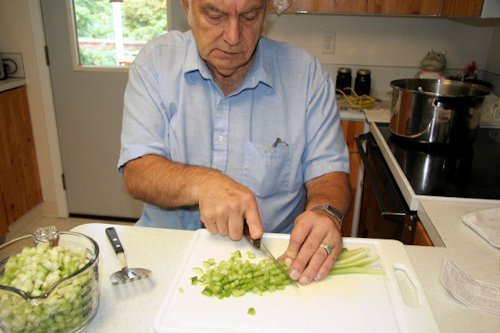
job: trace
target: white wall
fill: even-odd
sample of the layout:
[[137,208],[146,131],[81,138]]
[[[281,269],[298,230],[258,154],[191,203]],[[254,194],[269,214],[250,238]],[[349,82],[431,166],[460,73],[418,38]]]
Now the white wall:
[[44,39],[39,0],[0,0],[0,52],[9,53],[22,53],[27,86],[28,98],[31,116],[38,163],[40,174],[44,204],[43,208],[46,215],[67,216],[66,200],[62,185],[61,175],[62,171],[53,103],[52,98],[49,72],[44,60]]
[[[500,20],[487,21],[489,24],[481,24],[486,20],[469,20],[469,24],[433,17],[397,17],[362,15],[285,14],[279,16],[269,13],[264,33],[267,37],[288,42],[305,48],[318,57],[334,78],[338,67],[349,66],[355,71],[359,68],[368,68],[372,70],[372,87],[378,97],[386,97],[391,88],[389,84],[391,80],[415,76],[418,70],[419,62],[429,50],[447,51],[447,67],[446,74],[461,74],[468,62],[475,61],[478,66],[480,76],[495,82],[500,76],[500,65],[494,66],[494,62],[498,63],[498,57],[487,53],[490,48],[498,50],[500,42],[498,28],[492,27],[492,23],[500,26]],[[331,55],[321,54],[322,32],[335,32],[335,53]],[[173,13],[175,29],[184,30],[188,28],[180,4],[176,4]],[[493,30],[497,33],[493,39]]]
[[[270,38],[286,41],[305,48],[318,57],[334,77],[339,66],[348,66],[355,70],[361,67],[372,69],[372,87],[376,90],[378,95],[383,94],[390,90],[389,82],[394,79],[412,77],[417,73],[420,61],[430,49],[446,51],[447,65],[447,74],[460,74],[467,64],[474,60],[481,71],[488,69],[500,75],[500,68],[492,66],[491,62],[499,62],[488,51],[495,28],[470,25],[441,18],[429,17],[400,17],[336,15],[290,14],[278,16],[271,14],[268,18],[268,25],[265,32]],[[331,55],[321,54],[322,31],[335,32],[335,53]],[[498,45],[492,48],[498,49]]]
[[494,92],[498,97],[500,94],[500,27],[496,27],[493,31],[492,37],[489,46],[489,50],[486,65],[485,79],[493,83],[494,87]]
[[491,72],[496,73],[500,75],[500,27],[496,27],[493,32],[489,48],[488,56],[486,64],[486,69]]

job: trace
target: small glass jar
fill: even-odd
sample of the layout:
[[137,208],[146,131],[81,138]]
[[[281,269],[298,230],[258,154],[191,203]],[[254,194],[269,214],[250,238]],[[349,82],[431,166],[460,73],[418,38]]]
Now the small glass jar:
[[345,94],[350,95],[351,93],[350,89],[346,89],[348,88],[352,88],[352,80],[351,69],[346,67],[340,67],[338,70],[336,80],[336,89],[342,90]]
[[371,85],[371,71],[367,69],[358,69],[355,81],[355,85],[354,90],[358,96],[367,95],[371,94],[370,93]]

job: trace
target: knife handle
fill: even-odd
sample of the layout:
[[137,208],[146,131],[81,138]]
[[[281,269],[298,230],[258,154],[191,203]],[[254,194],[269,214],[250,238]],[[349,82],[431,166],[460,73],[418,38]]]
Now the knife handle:
[[244,221],[244,235],[254,247],[260,249],[261,239],[253,239],[250,235],[248,224],[246,222],[246,218]]
[[105,229],[105,232],[108,238],[111,243],[116,254],[123,253],[124,253],[124,250],[115,228],[113,227],[109,227]]

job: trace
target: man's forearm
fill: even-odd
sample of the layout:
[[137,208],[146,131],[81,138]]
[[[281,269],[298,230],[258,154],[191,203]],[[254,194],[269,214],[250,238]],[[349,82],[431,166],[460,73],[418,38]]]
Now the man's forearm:
[[352,202],[352,191],[350,185],[348,174],[341,172],[332,172],[311,180],[306,183],[307,195],[306,210],[307,210],[319,205],[326,204],[332,205],[344,214],[348,211]]
[[208,178],[219,177],[222,175],[218,171],[204,167],[192,166],[174,162],[160,156],[154,155],[147,155],[135,160],[130,161],[125,165],[124,172],[124,181],[127,191],[133,198],[162,207],[175,207],[195,205],[198,204],[198,193],[199,186],[205,182]]

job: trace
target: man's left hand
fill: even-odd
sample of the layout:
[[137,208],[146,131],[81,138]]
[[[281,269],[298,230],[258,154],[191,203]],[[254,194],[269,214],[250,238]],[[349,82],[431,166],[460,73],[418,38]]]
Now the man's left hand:
[[[295,225],[291,233],[288,247],[285,253],[281,258],[290,266],[290,277],[303,285],[307,285],[312,281],[319,281],[326,277],[334,264],[338,255],[342,249],[343,245],[340,227],[340,223],[327,213],[322,211],[315,211],[307,210],[297,217],[295,221]],[[327,253],[328,246],[331,246],[331,253]]]

